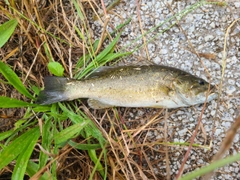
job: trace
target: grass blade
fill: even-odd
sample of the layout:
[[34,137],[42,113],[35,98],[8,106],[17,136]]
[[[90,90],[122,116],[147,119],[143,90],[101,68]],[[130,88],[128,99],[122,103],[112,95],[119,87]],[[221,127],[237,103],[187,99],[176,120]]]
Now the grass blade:
[[17,180],[25,178],[24,177],[25,172],[26,174],[26,170],[28,163],[29,159],[33,151],[37,141],[40,135],[40,133],[39,128],[35,128],[35,130],[25,142],[24,147],[22,144],[22,149],[24,149],[24,151],[19,155],[15,165],[12,177],[12,180]]
[[82,144],[76,143],[70,140],[68,143],[69,145],[77,149],[82,150],[87,150],[96,149],[94,150],[101,148],[101,145],[99,144]]
[[232,163],[236,161],[239,161],[240,159],[240,153],[237,154],[233,156],[228,157],[224,159],[223,159],[213,162],[210,164],[201,168],[190,173],[186,175],[179,179],[182,180],[191,180],[215,170],[216,169],[227,165],[228,164]]
[[35,99],[33,97],[27,90],[24,86],[19,78],[16,74],[9,66],[4,63],[0,61],[0,73],[2,73],[2,74],[12,86],[22,94],[31,99]]
[[0,108],[10,108],[25,107],[34,106],[38,106],[40,105],[33,104],[19,100],[13,98],[2,96],[0,96]]
[[[51,152],[51,143],[53,139],[53,129],[54,125],[50,118],[48,118],[45,114],[43,117],[44,122],[45,122],[42,128],[42,140],[41,145],[47,152]],[[47,164],[49,156],[48,155],[48,154],[42,151],[40,151],[39,160],[39,166],[36,168],[39,170],[41,169]]]
[[[110,61],[111,60],[106,59],[105,56],[106,58],[108,54],[114,54],[110,52],[114,49],[114,48],[120,37],[121,33],[119,33],[115,39],[98,55],[97,56],[96,58],[92,60],[84,70],[85,71],[81,72],[81,75],[76,78],[80,79],[85,76],[94,69],[100,66],[102,66],[106,64],[106,63]],[[120,57],[120,55],[127,55],[129,52],[125,53],[119,53],[115,58],[118,57]],[[114,58],[111,58],[112,61]]]
[[4,140],[5,139],[13,134],[14,130],[10,130],[5,132],[0,133],[0,141]]
[[33,134],[38,133],[39,129],[39,127],[37,127],[29,130],[23,134],[19,137],[17,138],[10,144],[6,147],[0,152],[0,169],[1,169],[7,165],[14,160],[17,156],[23,152],[24,152],[26,145],[27,147],[29,143],[29,139],[32,139]]
[[[95,125],[83,112],[79,111],[77,112],[80,114],[75,114],[76,110],[70,110],[68,109],[60,103],[58,103],[60,107],[63,111],[64,112],[68,114],[68,116],[72,121],[74,123],[80,124],[84,122],[88,122],[87,123],[84,127],[85,135],[81,134],[85,137],[84,138],[88,139],[89,145],[93,144],[89,138],[93,137],[97,139],[98,140],[100,145],[103,149],[102,151],[105,156],[106,152],[106,151],[104,147],[105,141],[104,137],[103,136],[99,130]],[[101,163],[100,161],[102,154],[98,159],[95,149],[88,149],[88,153],[91,160],[94,162],[95,166],[94,170],[91,174],[91,177],[95,172],[96,169],[100,173],[102,177],[105,177],[106,175],[104,171],[107,167],[104,168]],[[64,133],[66,137],[67,136],[69,135]],[[79,129],[79,125],[78,128],[78,132],[80,132]],[[60,139],[66,138],[62,135],[63,137]]]
[[[121,33],[121,31],[108,46],[98,55],[97,56],[95,61],[100,62],[101,60],[102,59],[109,53],[113,50],[120,37]],[[94,64],[94,61],[93,62]]]
[[[100,67],[107,63],[108,62],[109,62],[120,57],[126,56],[131,54],[131,52],[121,53],[121,52],[119,53],[110,53],[105,56],[102,60],[103,63],[98,65],[100,66],[98,67]],[[94,70],[90,72],[89,71],[86,72],[89,72],[85,77],[87,77],[93,73],[94,73]],[[82,77],[82,76],[83,75],[79,76]]]
[[104,168],[101,163],[100,161],[102,154],[101,152],[100,157],[97,157],[96,150],[91,149],[93,150],[88,150],[88,154],[92,161],[94,162],[95,166],[92,172],[91,173],[90,178],[88,179],[93,179],[93,175],[95,174],[95,170],[97,170],[101,175],[103,178],[105,175]]
[[[32,177],[33,175],[37,173],[38,168],[38,164],[35,163],[30,160],[28,163],[26,171],[29,176]],[[48,180],[52,178],[46,174],[48,173],[44,173],[39,179],[40,180]]]
[[77,136],[84,127],[89,124],[89,121],[83,121],[85,122],[78,123],[71,126],[70,126],[57,134],[56,133],[54,140],[55,138],[55,143],[58,144],[64,143],[66,141]]
[[10,20],[1,25],[0,26],[0,48],[6,43],[13,33],[18,23],[16,19],[11,19],[13,20]]
[[85,121],[83,120],[85,119],[81,118],[83,117],[76,114],[72,111],[68,109],[63,105],[60,103],[58,103],[59,107],[61,108],[63,112],[67,114],[69,118],[72,122],[77,124]]

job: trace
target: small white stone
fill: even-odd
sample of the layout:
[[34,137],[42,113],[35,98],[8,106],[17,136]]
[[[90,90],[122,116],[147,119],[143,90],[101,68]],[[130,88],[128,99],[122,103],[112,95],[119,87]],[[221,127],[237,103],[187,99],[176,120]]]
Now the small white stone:
[[234,138],[234,142],[239,143],[240,141],[240,135],[238,134],[236,134]]
[[165,10],[163,10],[163,14],[167,15],[168,13],[169,15],[169,10],[167,9]]
[[130,112],[129,115],[132,119],[134,116],[134,114]]
[[177,111],[176,115],[177,113],[177,115],[181,115],[185,113],[184,111],[179,111],[181,110]]
[[210,41],[214,39],[214,36],[212,35],[206,35],[204,38],[204,40],[207,41],[205,42]]
[[194,15],[196,20],[201,20],[204,15],[205,14],[196,14]]
[[151,2],[147,1],[145,2],[144,2],[147,7],[151,7],[152,6],[152,2],[150,1]]
[[236,173],[239,173],[239,168],[234,168],[234,172]]
[[148,8],[148,6],[144,4],[141,6],[141,10],[146,11]]
[[149,51],[154,52],[156,48],[155,44],[151,43],[149,43],[148,46]]
[[179,131],[178,130],[178,134],[181,136],[184,136],[188,130],[189,129],[184,128],[186,129],[183,129]]
[[231,95],[236,91],[236,87],[231,85],[232,86],[228,86],[226,92],[227,94]]
[[140,110],[138,110],[137,113],[138,116],[142,116],[144,113],[144,111]]
[[185,141],[182,139],[179,140],[180,143],[184,143]]
[[174,142],[178,143],[179,141],[180,143],[180,140],[176,138],[174,138]]
[[228,82],[230,85],[234,85],[235,84],[235,80],[231,79],[229,79]]
[[229,129],[231,125],[231,123],[229,122],[223,122],[222,124],[225,128]]
[[156,10],[157,9],[160,9],[160,2],[158,0],[155,5]]
[[186,20],[186,23],[191,23],[192,22],[194,18],[193,19],[193,15],[189,14],[188,13],[188,17],[187,15],[185,22]]
[[236,83],[237,87],[240,87],[240,79],[237,79]]
[[193,160],[197,159],[196,158],[195,155],[192,155],[191,158]]
[[195,26],[193,25],[191,25],[188,29],[189,33],[192,34],[195,30]]
[[155,64],[160,64],[161,61],[160,56],[159,58],[158,56],[154,58],[153,61]]
[[213,21],[210,25],[210,27],[215,28],[215,23]]
[[160,52],[160,54],[164,54],[162,55],[168,54],[168,50],[166,49],[161,49]]
[[238,8],[240,8],[240,2],[234,2],[234,5]]
[[153,133],[150,131],[148,131],[147,135],[149,136],[153,136]]
[[211,110],[211,114],[210,112],[211,116],[214,116],[216,114],[216,110]]
[[216,129],[215,134],[215,136],[219,136],[221,134],[222,130],[220,129]]

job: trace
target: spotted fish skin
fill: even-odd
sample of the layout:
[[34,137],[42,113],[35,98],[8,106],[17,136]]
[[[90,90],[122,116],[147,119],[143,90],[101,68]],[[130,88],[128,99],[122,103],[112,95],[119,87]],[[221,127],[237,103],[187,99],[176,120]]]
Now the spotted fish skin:
[[60,77],[45,77],[44,83],[45,89],[40,92],[37,103],[44,105],[46,104],[50,104],[62,101],[67,101],[79,98],[88,98],[89,106],[95,109],[100,109],[118,106],[123,107],[144,107],[167,108],[173,108],[184,107],[203,103],[217,98],[218,94],[214,91],[214,87],[204,80],[181,70],[171,67],[156,65],[144,65],[142,66],[126,66],[101,68],[101,70],[94,73],[88,78],[81,80],[76,80]]

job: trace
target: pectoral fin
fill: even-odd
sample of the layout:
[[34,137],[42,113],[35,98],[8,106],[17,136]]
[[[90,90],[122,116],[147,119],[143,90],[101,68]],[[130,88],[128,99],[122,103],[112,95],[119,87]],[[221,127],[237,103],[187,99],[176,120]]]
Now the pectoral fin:
[[88,99],[88,104],[91,108],[96,109],[102,109],[114,107],[112,105],[106,104],[94,99]]

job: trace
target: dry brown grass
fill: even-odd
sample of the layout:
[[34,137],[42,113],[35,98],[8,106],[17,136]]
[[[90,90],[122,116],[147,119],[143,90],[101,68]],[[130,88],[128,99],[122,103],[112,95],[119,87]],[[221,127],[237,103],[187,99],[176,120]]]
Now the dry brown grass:
[[[83,43],[75,31],[74,26],[77,25],[81,27],[81,22],[78,17],[72,4],[70,1],[60,1],[56,0],[48,1],[27,1],[23,0],[21,1],[11,1],[11,8],[2,2],[0,5],[0,23],[6,22],[9,19],[16,18],[19,24],[14,34],[4,47],[0,49],[0,59],[10,65],[22,80],[23,83],[27,86],[33,84],[39,87],[43,87],[43,77],[50,74],[49,73],[46,68],[49,61],[59,61],[64,67],[66,77],[67,76],[72,75],[71,71],[79,57],[81,57],[86,50]],[[9,86],[1,82],[1,95],[26,100],[18,94]],[[86,2],[81,5],[89,4]],[[8,115],[6,111],[4,115]]]
[[[166,161],[165,156],[166,148],[168,143],[164,143],[164,137],[160,139],[156,140],[150,139],[148,136],[148,132],[154,130],[164,132],[164,128],[160,127],[157,127],[157,124],[164,122],[164,110],[154,109],[154,115],[151,115],[151,113],[144,113],[144,116],[140,116],[139,119],[132,119],[128,114],[138,111],[136,110],[141,110],[145,111],[145,109],[126,109],[120,108],[117,110],[111,111],[93,112],[89,112],[86,108],[86,113],[95,120],[98,126],[101,130],[109,143],[108,147],[109,175],[109,179],[161,179],[165,177],[160,175],[162,171],[158,167],[159,161]],[[152,161],[148,158],[152,156],[154,160],[154,156],[163,157],[158,160]],[[154,167],[159,169],[158,176],[154,171]],[[153,112],[150,108],[149,111]]]
[[[47,69],[47,65],[50,60],[60,62],[64,67],[66,77],[67,76],[72,76],[71,70],[75,66],[77,61],[86,51],[87,44],[84,44],[75,31],[74,26],[82,27],[82,24],[71,1],[54,0],[32,1],[21,0],[19,1],[10,1],[11,5],[9,6],[2,1],[0,3],[0,25],[10,19],[15,18],[18,20],[18,26],[14,33],[14,34],[0,51],[0,59],[4,62],[10,65],[20,78],[24,84],[28,87],[32,84],[42,88],[43,85],[43,77],[49,75]],[[60,152],[58,175],[59,179],[65,179],[65,177],[86,179],[89,175],[94,165],[89,158],[86,152],[80,152],[67,148],[63,154],[64,158],[63,159]],[[1,121],[0,127],[2,132],[13,128],[15,122],[23,117],[26,110],[27,109],[24,108],[20,109],[0,109]],[[13,87],[0,81],[0,95],[28,101],[27,99],[16,92]],[[0,176],[5,179],[9,179],[11,176],[13,165],[10,165],[1,171]],[[90,7],[88,2],[81,2],[82,10],[90,11]],[[32,158],[35,159],[39,156],[37,151]],[[88,21],[85,14],[85,23],[88,24]],[[48,172],[48,167],[45,168],[46,172]],[[91,32],[91,29],[86,29],[90,32]]]

